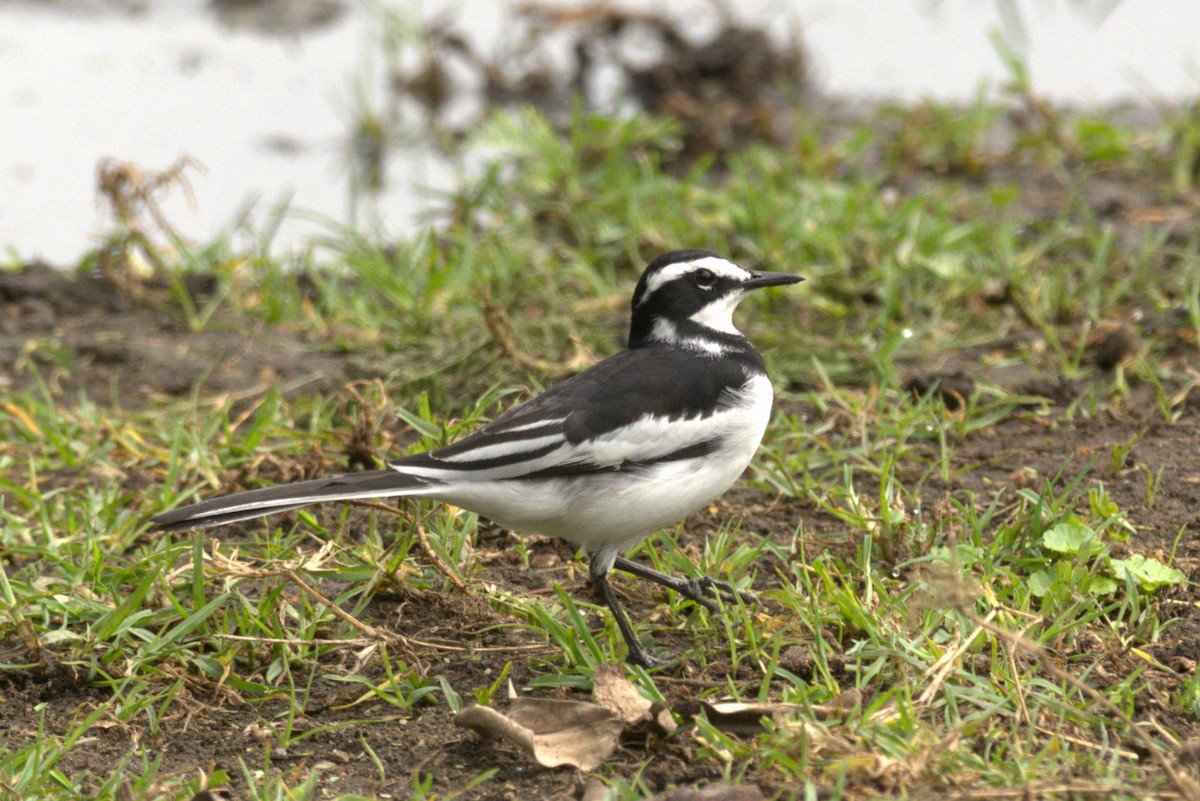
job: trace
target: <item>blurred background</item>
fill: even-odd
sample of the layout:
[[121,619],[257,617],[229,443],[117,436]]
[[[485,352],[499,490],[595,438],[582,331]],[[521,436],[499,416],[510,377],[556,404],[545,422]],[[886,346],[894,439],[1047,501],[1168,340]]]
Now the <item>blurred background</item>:
[[[1155,108],[1187,102],[1200,88],[1200,4],[1190,0],[1024,0],[905,0],[756,0],[726,4],[675,0],[609,4],[420,2],[395,3],[324,0],[10,0],[0,3],[0,246],[12,262],[42,259],[66,266],[105,237],[113,215],[112,182],[122,163],[161,173],[179,165],[180,191],[161,191],[159,210],[179,236],[203,241],[224,231],[271,229],[276,252],[305,248],[340,224],[385,236],[408,235],[472,169],[471,149],[462,147],[464,134],[486,106],[527,101],[560,115],[569,112],[571,91],[586,80],[588,104],[603,110],[652,105],[672,67],[687,59],[715,59],[728,69],[783,71],[809,103],[845,112],[863,101],[911,104],[923,100],[967,104],[1011,89],[1015,64],[1023,65],[1039,96],[1059,107],[1152,115]],[[100,190],[100,167],[110,158],[109,191]],[[754,64],[755,51],[776,61]]]

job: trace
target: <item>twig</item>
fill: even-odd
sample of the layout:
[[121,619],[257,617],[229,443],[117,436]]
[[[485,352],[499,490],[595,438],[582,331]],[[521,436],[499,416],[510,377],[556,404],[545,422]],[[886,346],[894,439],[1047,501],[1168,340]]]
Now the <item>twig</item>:
[[385,511],[396,515],[408,521],[414,526],[419,543],[428,558],[437,570],[460,590],[469,595],[475,595],[438,555],[434,550],[421,523],[411,514],[400,508],[386,504],[372,501],[353,500],[348,502],[354,505]]
[[[1045,735],[1059,739],[1073,744],[1082,748],[1093,750],[1099,752],[1107,752],[1111,750],[1104,746],[1099,745],[1081,738],[1071,736],[1059,731],[1055,731],[1042,726],[1034,726],[1035,730]],[[1139,755],[1135,752],[1127,749],[1117,747],[1112,750],[1122,757],[1129,759],[1137,759]]]
[[1044,798],[1052,796],[1091,795],[1106,797],[1113,795],[1118,789],[1112,785],[1086,780],[1072,780],[1074,781],[1040,783],[1028,782],[1014,787],[998,788],[985,788],[960,791],[956,794],[945,796],[948,801],[988,801],[992,799],[1023,799]]
[[592,362],[576,337],[572,337],[575,353],[567,362],[558,364],[530,356],[521,350],[517,344],[513,335],[513,326],[504,308],[497,303],[489,294],[485,294],[482,304],[482,310],[485,322],[494,342],[509,359],[526,369],[555,375],[559,375],[576,372],[587,367]]
[[407,637],[408,644],[438,650],[468,653],[492,653],[515,652],[551,651],[548,645],[535,643],[524,645],[483,647],[477,646],[458,646],[431,642]]
[[[957,646],[946,651],[939,660],[929,667],[924,673],[924,677],[933,679],[918,698],[918,703],[922,705],[928,705],[939,691],[947,678],[954,670],[959,659],[969,648],[976,637],[983,631],[977,626],[969,635],[961,639]],[[989,619],[995,612],[989,613]]]
[[[388,403],[386,389],[380,379],[349,382],[342,390],[356,403],[360,416],[351,429],[350,437],[345,447],[348,460],[348,468],[361,467],[365,469],[375,469],[380,461],[376,453],[375,445],[378,411],[380,407],[386,407]],[[359,390],[359,387],[375,387],[381,399],[378,403],[369,402]],[[343,405],[349,404],[343,399]]]
[[394,635],[382,632],[374,627],[360,621],[352,615],[342,609],[330,599],[299,576],[293,568],[285,568],[280,572],[310,595],[323,603],[337,616],[354,627],[367,636],[376,641],[393,642],[397,639]]
[[[263,579],[272,577],[288,579],[310,596],[326,606],[332,613],[358,630],[369,639],[365,641],[357,640],[305,640],[273,639],[260,637],[244,638],[233,635],[223,635],[227,639],[234,640],[245,639],[264,642],[276,642],[284,644],[303,644],[307,643],[336,645],[341,644],[361,645],[371,649],[380,644],[396,644],[407,652],[415,665],[423,674],[426,669],[405,635],[395,632],[386,632],[363,622],[341,608],[324,594],[300,576],[294,567],[286,566],[270,569],[249,569],[244,563],[223,557],[220,553],[220,540],[213,539],[210,543],[212,561],[224,572],[244,578]],[[325,546],[330,549],[334,543],[330,540]]]
[[359,638],[349,639],[305,638],[279,638],[226,634],[219,633],[212,635],[217,639],[229,641],[250,642],[296,646],[312,645],[363,646],[369,646],[377,644],[377,640],[371,640]]

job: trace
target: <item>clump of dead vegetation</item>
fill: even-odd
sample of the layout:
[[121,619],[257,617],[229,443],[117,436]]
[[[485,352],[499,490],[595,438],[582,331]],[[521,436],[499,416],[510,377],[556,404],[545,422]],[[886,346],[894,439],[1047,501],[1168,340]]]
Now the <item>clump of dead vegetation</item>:
[[396,92],[419,103],[436,121],[451,102],[468,92],[482,111],[498,106],[531,105],[560,118],[577,103],[592,111],[611,112],[629,108],[677,119],[684,132],[683,156],[689,161],[702,155],[726,154],[755,141],[779,142],[791,128],[790,119],[808,83],[807,59],[796,34],[779,43],[763,30],[738,23],[729,8],[717,8],[718,25],[706,36],[688,31],[682,21],[657,13],[624,9],[604,1],[565,8],[532,1],[515,7],[512,38],[489,53],[482,53],[452,22],[442,21],[425,27],[423,54],[416,64],[392,69],[391,84]]

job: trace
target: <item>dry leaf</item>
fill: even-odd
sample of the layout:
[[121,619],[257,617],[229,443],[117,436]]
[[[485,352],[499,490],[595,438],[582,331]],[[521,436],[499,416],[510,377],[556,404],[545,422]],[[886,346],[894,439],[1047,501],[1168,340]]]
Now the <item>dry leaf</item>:
[[545,767],[569,765],[585,771],[593,770],[614,752],[624,727],[622,720],[610,710],[595,704],[584,702],[521,698],[513,701],[506,715],[490,708],[473,705],[461,711],[455,718],[456,725],[471,729],[484,736],[502,738],[519,746]]
[[764,718],[771,718],[777,722],[787,715],[807,714],[809,710],[803,704],[783,703],[770,703],[704,702],[702,706],[710,723],[722,730],[742,736],[752,736],[762,732],[762,722]]
[[663,735],[668,735],[676,731],[677,725],[668,707],[663,703],[652,702],[641,695],[633,683],[626,678],[620,666],[612,663],[605,663],[596,668],[593,683],[593,695],[595,702],[612,711],[629,727],[648,725]]
[[761,732],[761,722],[763,718],[771,718],[777,723],[784,717],[790,715],[806,715],[822,719],[831,719],[845,714],[861,704],[862,696],[858,690],[851,689],[838,696],[828,704],[818,705],[807,705],[791,703],[765,703],[707,702],[703,703],[709,722],[721,729],[740,735],[753,735]]
[[585,785],[580,801],[610,801],[611,793],[609,786],[604,782],[596,778],[591,778]]
[[593,696],[596,703],[612,711],[627,724],[633,724],[648,720],[652,703],[641,695],[633,684],[625,677],[621,668],[614,663],[605,663],[598,666],[595,671],[593,685]]

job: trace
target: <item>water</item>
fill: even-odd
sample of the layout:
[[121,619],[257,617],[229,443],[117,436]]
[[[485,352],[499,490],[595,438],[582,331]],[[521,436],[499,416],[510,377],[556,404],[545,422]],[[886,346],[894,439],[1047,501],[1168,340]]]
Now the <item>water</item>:
[[[267,34],[253,27],[229,27],[205,0],[141,0],[133,14],[94,0],[81,12],[77,3],[10,2],[0,4],[0,248],[23,259],[39,257],[61,264],[73,263],[107,225],[108,214],[96,202],[95,169],[104,156],[131,161],[147,169],[164,169],[185,153],[206,167],[190,174],[194,205],[174,191],[162,209],[181,233],[200,242],[222,230],[252,202],[251,222],[261,222],[285,199],[293,210],[275,242],[282,253],[345,223],[403,235],[436,203],[430,194],[455,186],[457,169],[428,149],[410,148],[389,160],[385,188],[367,204],[350,189],[347,150],[359,92],[381,98],[377,4],[347,6],[344,13],[311,30]],[[1132,98],[1176,101],[1197,95],[1200,5],[1193,0],[1096,0],[1085,2],[818,0],[758,0],[738,4],[740,19],[761,22],[781,33],[799,21],[820,90],[833,94],[914,99],[968,100],[982,84],[998,86],[1006,75],[988,35],[999,29],[1027,59],[1037,88],[1055,101],[1096,105]],[[504,5],[467,3],[428,2],[429,17],[448,9],[487,54],[506,29]],[[642,0],[640,9],[700,9],[699,18],[715,21],[709,5],[695,2]]]
[[1190,0],[914,0],[884,3],[873,0],[818,0],[792,4],[801,10],[806,40],[817,58],[824,85],[836,93],[911,100],[929,97],[946,100],[968,101],[983,83],[996,88],[1009,76],[990,39],[998,32],[1026,62],[1038,92],[1059,103],[1101,105],[1130,100],[1180,100],[1200,94],[1200,4]]
[[[347,178],[347,135],[355,115],[354,82],[367,71],[363,61],[372,50],[369,17],[348,12],[339,23],[304,35],[266,36],[251,30],[229,30],[215,21],[200,0],[177,0],[154,7],[145,15],[73,14],[27,6],[0,6],[0,242],[25,257],[40,256],[61,264],[76,259],[108,216],[96,201],[95,176],[98,160],[109,156],[161,170],[186,153],[204,166],[204,172],[189,172],[196,203],[191,208],[180,192],[171,193],[162,210],[187,235],[204,238],[222,230],[256,196],[255,217],[263,220],[277,203],[291,197],[293,206],[341,223],[348,219],[351,201]],[[385,211],[385,225],[408,223],[423,205],[416,186],[450,186],[453,173],[445,163],[420,151],[410,154],[377,204]],[[283,246],[321,230],[321,224],[293,220],[280,235]]]

